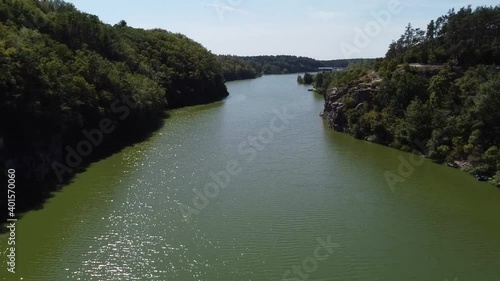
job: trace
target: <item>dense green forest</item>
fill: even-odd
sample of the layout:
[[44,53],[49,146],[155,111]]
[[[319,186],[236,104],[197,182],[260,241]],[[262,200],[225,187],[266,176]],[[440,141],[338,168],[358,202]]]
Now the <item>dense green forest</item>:
[[[319,67],[325,66],[324,62],[309,58],[305,57],[289,56],[281,55],[283,56],[261,56],[241,57],[237,57],[240,59],[251,63],[256,70],[260,73],[265,74],[282,74],[317,71]],[[346,60],[343,60],[336,63],[340,67],[345,67],[350,63]]]
[[311,58],[284,55],[276,56],[253,56],[245,57],[241,56],[219,55],[218,59],[222,69],[225,80],[229,81],[258,78],[262,75],[317,72],[319,67],[328,67],[347,68],[350,64],[359,63],[365,61],[372,61],[369,59],[345,59],[325,61],[316,60]]
[[[147,30],[129,27],[125,21],[112,25],[105,24],[96,16],[79,11],[74,5],[60,0],[1,0],[0,5],[0,166],[1,170],[16,169],[18,177],[18,196],[23,198],[18,207],[22,211],[42,202],[55,189],[91,162],[145,137],[162,123],[168,109],[217,101],[229,96],[224,81],[253,78],[266,74],[296,72],[315,70],[324,63],[312,59],[289,56],[238,57],[213,55],[199,44],[184,36],[159,29]],[[344,60],[327,63],[336,66],[347,66],[350,60]]]
[[[121,147],[129,140],[140,138],[161,122],[165,115],[165,109],[216,101],[228,96],[221,69],[216,56],[207,51],[203,46],[182,35],[160,30],[145,30],[129,27],[124,20],[113,26],[102,23],[97,16],[84,13],[76,9],[73,5],[62,1],[1,0],[0,8],[0,170],[16,169],[19,180],[17,190],[21,210],[39,202],[41,198],[46,197],[55,184],[43,184],[69,179],[74,172],[99,155]],[[89,148],[78,146],[81,140],[92,140],[91,154],[87,156]],[[68,158],[69,149],[78,150],[81,157]]]
[[[307,72],[302,76],[300,74],[297,78],[297,83],[303,85],[310,85],[314,83],[314,76],[311,74]],[[321,74],[316,74],[320,76],[316,76],[318,77],[321,77]]]
[[222,69],[223,75],[226,81],[230,81],[248,79],[258,78],[261,74],[249,61],[243,60],[236,56],[221,55],[217,57]]
[[344,68],[353,63],[356,63],[365,59],[347,59],[324,61],[316,60],[311,58],[286,55],[281,55],[279,56],[250,56],[246,57],[240,56],[219,56],[225,77],[227,81],[253,78],[263,75],[270,74],[286,74],[293,73],[316,72],[319,67],[333,67]]
[[315,83],[319,92],[325,95],[326,104],[323,114],[333,128],[360,138],[423,155],[439,163],[443,163],[469,171],[481,180],[489,179],[500,185],[500,7],[480,7],[473,9],[469,6],[456,11],[451,9],[448,14],[430,22],[426,31],[408,26],[400,39],[392,43],[385,58],[363,65],[353,65],[348,70],[327,75],[321,74],[315,77]]

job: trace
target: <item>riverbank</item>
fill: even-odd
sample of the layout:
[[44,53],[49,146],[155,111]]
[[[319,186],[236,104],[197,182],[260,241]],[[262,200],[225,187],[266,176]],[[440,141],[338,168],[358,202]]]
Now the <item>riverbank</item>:
[[[487,181],[500,188],[500,178],[495,174],[484,169],[484,165],[488,162],[484,159],[493,158],[491,166],[495,167],[495,161],[500,155],[494,146],[482,156],[474,153],[439,154],[439,150],[450,150],[452,146],[442,146],[456,140],[442,132],[439,136],[414,133],[406,144],[398,140],[399,135],[395,130],[410,130],[397,123],[403,124],[404,120],[397,120],[388,116],[383,116],[379,112],[384,105],[384,95],[392,93],[384,93],[389,89],[397,91],[389,86],[391,82],[384,81],[379,73],[369,69],[361,76],[337,87],[329,87],[324,95],[325,103],[324,109],[320,114],[322,118],[326,120],[330,128],[336,131],[349,134],[359,139],[391,147],[400,150],[413,153],[430,159],[437,163],[461,170],[470,174],[480,181]],[[419,65],[405,67],[401,66],[394,72],[393,76],[404,75],[414,75],[422,79],[431,80],[445,72],[449,72],[445,65],[427,67]],[[420,104],[420,108],[408,108],[401,118],[416,118],[412,120],[417,123],[430,121],[426,119],[425,112],[429,110]],[[383,118],[388,118],[397,124],[393,128],[385,126]],[[464,76],[465,71],[458,67],[455,71],[459,79],[458,73]],[[461,111],[456,104],[455,113]],[[498,71],[492,68],[493,73]],[[441,142],[441,146],[435,144]]]
[[[102,125],[95,128],[81,130],[81,140],[65,144],[53,136],[49,146],[51,150],[30,150],[12,149],[9,154],[1,154],[5,169],[15,169],[17,173],[17,186],[16,195],[18,199],[16,207],[16,218],[21,219],[26,212],[43,208],[44,204],[58,192],[73,181],[76,175],[85,172],[90,165],[110,157],[126,148],[148,140],[153,135],[163,128],[166,119],[170,118],[169,112],[178,109],[215,103],[224,100],[220,99],[209,102],[197,103],[164,110],[162,114],[150,119],[145,120],[141,127],[126,125],[128,116],[123,116],[123,124],[109,122],[106,117],[98,123]],[[2,212],[0,228],[0,233],[6,233],[8,213]],[[0,198],[0,203],[3,204],[4,198]],[[131,109],[136,106],[132,104]]]
[[[200,44],[182,35],[159,29],[147,30],[130,27],[124,20],[113,26],[103,22],[98,17],[78,10],[73,4],[64,2],[20,0],[0,2],[0,65],[0,171],[15,169],[17,178],[17,214],[35,208],[40,208],[53,192],[59,189],[90,164],[146,138],[160,127],[169,109],[220,101],[229,95],[216,56]],[[6,197],[0,197],[0,206],[6,206]],[[3,222],[7,213],[4,209],[0,214]]]

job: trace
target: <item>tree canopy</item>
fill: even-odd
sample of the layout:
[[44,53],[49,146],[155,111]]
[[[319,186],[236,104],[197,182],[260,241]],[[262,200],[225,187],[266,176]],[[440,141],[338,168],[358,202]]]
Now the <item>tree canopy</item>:
[[[80,11],[71,4],[58,0],[1,0],[0,6],[0,164],[3,170],[7,165],[18,170],[19,177],[25,181],[18,189],[27,202],[45,192],[40,184],[55,177],[51,165],[55,161],[64,163],[65,147],[74,145],[85,138],[81,131],[99,128],[101,121],[109,119],[117,129],[107,137],[109,146],[120,147],[122,140],[135,138],[156,124],[164,117],[165,109],[205,103],[220,100],[228,95],[220,65],[216,56],[197,43],[183,35],[159,29],[146,30],[129,27],[124,20],[113,26],[101,22],[98,17]],[[134,102],[134,107],[124,108],[119,106],[124,97]],[[104,144],[99,150],[106,150]],[[127,115],[126,119],[119,118]]]
[[319,67],[333,67],[344,68],[353,63],[364,61],[364,59],[344,59],[338,60],[322,61],[310,58],[285,55],[281,55],[277,56],[219,56],[227,81],[233,80],[234,77],[254,78],[264,74],[285,74],[294,73],[317,72]]
[[403,150],[415,151],[440,163],[444,163],[465,168],[480,178],[494,177],[500,185],[500,155],[498,151],[500,144],[500,74],[500,6],[492,7],[479,7],[474,10],[469,6],[456,11],[450,10],[448,14],[430,22],[426,31],[408,25],[400,39],[391,44],[385,58],[363,66],[353,65],[348,70],[331,74],[316,83],[320,92],[326,94],[334,88],[345,87],[366,89],[372,93],[371,100],[356,100],[354,95],[349,94],[342,98],[343,108],[345,126],[338,126],[356,137],[368,139]]

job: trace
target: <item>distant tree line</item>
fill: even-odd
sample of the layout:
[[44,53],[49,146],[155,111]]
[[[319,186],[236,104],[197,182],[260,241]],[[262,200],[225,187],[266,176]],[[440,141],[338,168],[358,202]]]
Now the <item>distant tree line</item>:
[[314,76],[311,74],[306,72],[303,76],[299,75],[297,78],[298,85],[299,84],[305,85],[309,85],[313,84],[314,80]]
[[224,75],[227,81],[242,79],[255,78],[261,75],[298,73],[313,72],[317,72],[319,67],[333,67],[344,68],[351,64],[364,60],[361,59],[348,59],[325,61],[316,60],[311,58],[293,56],[282,55],[278,56],[250,56],[246,57],[238,56],[219,56],[219,61],[221,62]]
[[237,56],[221,55],[218,58],[225,80],[228,81],[240,80],[258,78],[261,74],[254,67],[250,62],[240,59]]

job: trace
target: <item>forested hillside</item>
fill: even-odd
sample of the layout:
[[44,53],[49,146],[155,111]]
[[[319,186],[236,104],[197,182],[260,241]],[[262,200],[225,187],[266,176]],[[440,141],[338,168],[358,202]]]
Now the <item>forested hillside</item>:
[[323,115],[336,130],[348,133],[360,138],[424,155],[439,163],[443,163],[469,171],[481,180],[491,180],[500,185],[500,6],[495,7],[463,8],[458,11],[451,10],[448,14],[430,22],[426,31],[408,25],[404,34],[391,45],[386,56],[373,64],[353,67],[346,71],[316,77],[316,88],[325,95],[326,104]]
[[310,71],[317,71],[318,67],[325,66],[319,61],[311,58],[291,56],[255,56],[251,57],[239,57],[239,59],[250,62],[257,71],[257,72],[265,74],[282,74],[303,72]]
[[[252,67],[256,75],[267,74],[284,74],[293,73],[316,72],[319,67],[332,67],[344,68],[350,65],[349,64],[363,61],[360,59],[348,59],[324,61],[317,60],[305,57],[289,56],[254,56],[250,57],[232,56],[220,56],[224,61],[228,61],[236,65],[236,68],[242,69],[244,73],[248,73],[247,68]],[[234,69],[235,67],[229,68]]]
[[222,69],[223,75],[226,81],[230,81],[248,79],[258,78],[261,74],[250,62],[241,59],[235,56],[223,55],[218,56],[218,60],[220,64]]
[[[209,52],[201,45],[182,35],[160,30],[145,30],[128,27],[125,20],[113,26],[102,23],[97,16],[81,12],[72,5],[61,1],[1,0],[0,8],[0,170],[16,169],[19,181],[17,192],[27,206],[39,202],[54,185],[46,183],[70,178],[74,172],[99,155],[121,147],[130,140],[139,138],[156,126],[164,116],[165,109],[217,101],[228,95],[217,57]],[[78,142],[89,139],[82,130],[91,131],[103,127],[103,119],[110,132],[103,135],[104,142],[94,147],[92,153],[73,165],[67,164],[68,146],[77,149]],[[57,162],[63,166],[53,166]]]

